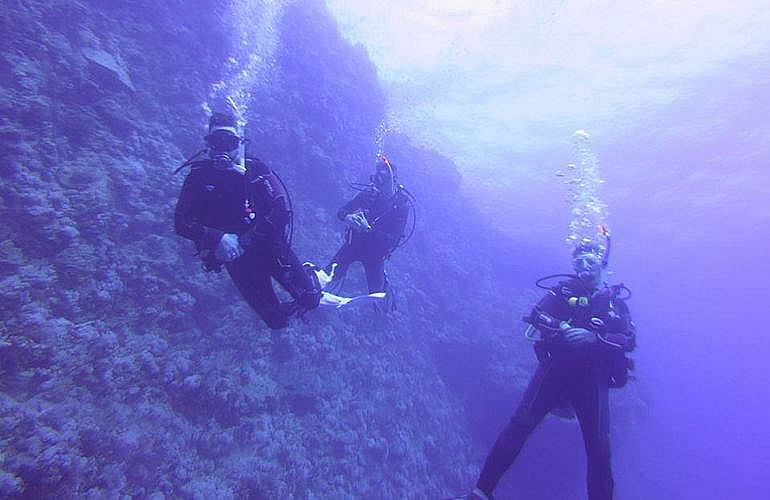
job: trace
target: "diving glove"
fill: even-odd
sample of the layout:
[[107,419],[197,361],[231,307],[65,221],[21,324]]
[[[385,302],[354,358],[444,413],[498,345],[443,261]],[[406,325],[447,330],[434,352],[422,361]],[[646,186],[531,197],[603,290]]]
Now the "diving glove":
[[562,337],[565,343],[576,346],[589,345],[597,343],[598,339],[597,334],[587,329],[574,327],[568,329],[562,333]]
[[225,233],[221,238],[215,250],[215,258],[220,262],[230,262],[238,258],[243,255],[244,251],[239,242],[238,235],[231,233]]
[[345,220],[347,224],[355,230],[366,232],[372,231],[372,228],[368,222],[365,215],[361,212],[354,212],[356,213],[349,214],[345,216]]

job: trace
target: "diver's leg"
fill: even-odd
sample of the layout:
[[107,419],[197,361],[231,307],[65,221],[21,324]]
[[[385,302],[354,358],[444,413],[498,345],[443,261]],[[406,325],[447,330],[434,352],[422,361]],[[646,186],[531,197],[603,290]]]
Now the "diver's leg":
[[338,282],[345,277],[350,265],[355,259],[355,253],[351,244],[346,242],[338,251],[326,267],[325,269],[327,273],[332,273],[332,264],[337,264],[333,277],[333,283]]
[[371,257],[367,256],[362,262],[364,266],[369,290],[369,293],[380,292],[385,292],[385,278],[384,269],[385,261],[384,257],[377,256]]
[[606,379],[599,374],[593,377],[587,375],[585,380],[580,380],[573,386],[572,403],[581,427],[587,455],[587,484],[589,500],[611,500],[613,496],[614,483],[612,475],[609,430],[609,422],[608,387]]
[[267,325],[270,329],[278,329],[285,328],[288,324],[288,317],[281,305],[273,289],[268,265],[263,256],[258,255],[248,251],[246,254],[232,262],[225,265],[233,281],[243,297]]
[[499,481],[515,460],[527,438],[548,412],[560,400],[563,380],[558,375],[558,367],[551,362],[544,362],[539,365],[524,394],[523,398],[510,422],[499,436],[492,449],[487,457],[476,486],[488,496],[491,496]]
[[282,252],[282,255],[274,260],[272,275],[287,291],[294,299],[299,310],[309,310],[317,307],[321,297],[321,288],[312,270],[305,268],[300,262],[293,250],[290,248]]

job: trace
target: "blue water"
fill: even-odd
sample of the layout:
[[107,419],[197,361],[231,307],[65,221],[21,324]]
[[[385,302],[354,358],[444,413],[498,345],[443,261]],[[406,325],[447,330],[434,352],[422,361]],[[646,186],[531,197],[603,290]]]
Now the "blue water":
[[[768,295],[767,235],[770,231],[770,117],[767,12],[751,1],[705,4],[691,12],[678,4],[649,2],[627,7],[609,2],[493,2],[353,3],[313,0],[148,3],[47,2],[12,0],[0,14],[0,458],[0,498],[439,498],[471,489],[488,449],[512,414],[536,362],[519,320],[539,297],[534,279],[570,269],[568,239],[576,208],[599,207],[580,230],[605,222],[612,230],[611,282],[623,282],[635,292],[630,305],[638,330],[635,381],[612,395],[612,441],[617,499],[764,499],[768,488],[770,395],[764,386],[770,351],[764,328]],[[367,308],[313,312],[272,333],[258,320],[224,274],[205,274],[188,243],[172,233],[173,210],[183,178],[170,173],[200,146],[209,111],[234,108],[250,140],[249,150],[279,172],[293,195],[296,225],[294,247],[301,259],[325,264],[343,241],[335,211],[354,194],[349,182],[366,182],[379,152],[398,164],[401,180],[417,198],[417,234],[387,262],[399,308],[385,316]],[[576,424],[548,417],[498,487],[497,498],[586,499],[584,447]],[[350,295],[366,290],[362,268],[352,267],[344,288]],[[583,128],[591,135],[587,155],[575,150],[573,133]]]

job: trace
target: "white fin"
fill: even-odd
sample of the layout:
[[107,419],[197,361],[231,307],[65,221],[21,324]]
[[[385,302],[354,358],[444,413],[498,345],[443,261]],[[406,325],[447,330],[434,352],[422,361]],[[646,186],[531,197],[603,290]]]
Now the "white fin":
[[320,304],[321,306],[332,307],[339,309],[352,303],[362,304],[363,303],[373,303],[378,302],[384,299],[386,295],[385,292],[377,292],[366,295],[357,296],[351,298],[338,296],[324,291],[321,297]]
[[334,262],[331,266],[331,272],[327,274],[323,268],[319,268],[314,270],[319,281],[322,290],[326,289],[326,287],[332,282],[338,264]]
[[308,261],[303,263],[303,267],[311,269],[315,274],[320,284],[321,290],[325,290],[329,284],[334,279],[334,275],[336,271],[338,264],[334,262],[331,266],[331,273],[326,273],[325,269],[321,268],[317,266],[313,263]]

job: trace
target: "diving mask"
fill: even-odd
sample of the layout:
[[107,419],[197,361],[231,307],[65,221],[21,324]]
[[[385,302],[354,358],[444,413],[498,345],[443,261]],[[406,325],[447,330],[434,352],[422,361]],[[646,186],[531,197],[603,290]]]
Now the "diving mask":
[[227,129],[221,128],[223,129],[216,129],[206,136],[206,141],[213,153],[228,153],[238,149],[242,140],[237,134]]

